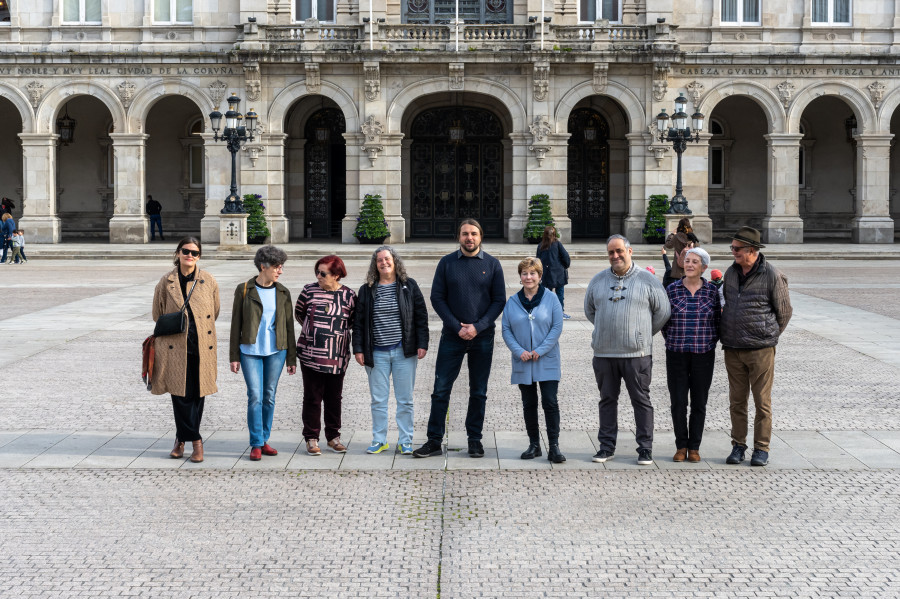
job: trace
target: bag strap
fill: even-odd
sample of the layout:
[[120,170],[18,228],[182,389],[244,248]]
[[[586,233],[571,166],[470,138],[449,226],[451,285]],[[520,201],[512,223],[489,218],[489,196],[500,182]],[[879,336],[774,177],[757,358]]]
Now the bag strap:
[[248,282],[245,281],[243,291],[243,298],[246,298]]

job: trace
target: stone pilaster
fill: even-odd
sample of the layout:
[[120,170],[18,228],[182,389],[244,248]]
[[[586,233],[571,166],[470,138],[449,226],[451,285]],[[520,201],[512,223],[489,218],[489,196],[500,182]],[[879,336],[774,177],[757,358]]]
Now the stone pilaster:
[[710,134],[701,132],[699,142],[689,142],[682,158],[683,192],[688,201],[688,205],[692,213],[689,217],[695,233],[702,243],[707,244],[712,241],[712,221],[708,213],[708,162]]
[[665,170],[672,160],[665,156],[657,163],[647,149],[653,141],[648,133],[630,133],[625,136],[629,144],[628,167],[628,192],[626,200],[626,216],[619,230],[611,223],[611,234],[621,233],[633,243],[643,243],[642,231],[645,223],[647,202],[649,195],[657,193],[671,195],[671,173]]
[[[343,135],[346,141],[346,214],[342,222],[342,243],[357,243],[354,233],[363,195],[369,193],[382,195],[384,200],[385,194],[383,188],[375,189],[373,185],[369,185],[368,181],[373,180],[372,174],[363,177],[362,170],[371,166],[368,156],[361,148],[366,138],[361,132],[348,132]],[[369,186],[363,191],[363,180]]]
[[287,243],[290,235],[290,224],[286,215],[285,187],[284,182],[284,159],[286,134],[278,133],[276,134],[263,134],[252,142],[248,142],[241,152],[241,194],[254,193],[261,195],[266,208],[266,217],[270,230],[269,243]]
[[762,229],[763,240],[767,243],[803,243],[804,224],[799,211],[799,154],[802,135],[796,134],[780,134],[774,133],[764,136],[768,143],[767,156],[766,216],[763,220]]
[[893,134],[881,135],[859,135],[855,137],[857,146],[856,157],[857,178],[856,199],[856,214],[851,223],[851,234],[853,243],[894,243],[894,222],[890,215],[890,145]]
[[115,155],[114,200],[113,215],[109,223],[109,239],[111,243],[148,243],[149,220],[145,213],[145,203],[146,141],[149,135],[143,134],[110,133],[113,143],[112,149]]
[[230,192],[230,179],[231,157],[224,142],[214,142],[212,132],[199,134],[204,138],[204,178],[206,190],[204,216],[201,221],[201,241],[205,243],[218,244],[220,240],[220,214],[226,199]]
[[54,134],[42,134],[22,133],[18,135],[22,142],[23,160],[23,215],[19,222],[22,229],[26,231],[28,241],[34,243],[59,243],[61,239],[61,223],[57,213],[56,180],[56,145],[58,136]]

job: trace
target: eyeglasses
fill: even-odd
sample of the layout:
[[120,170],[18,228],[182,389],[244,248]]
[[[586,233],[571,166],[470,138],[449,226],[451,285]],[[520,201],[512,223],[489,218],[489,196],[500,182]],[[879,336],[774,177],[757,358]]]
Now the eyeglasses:
[[185,248],[181,248],[181,254],[185,256],[190,256],[188,255],[195,257],[195,258],[200,256],[200,251],[196,250],[192,250]]
[[738,246],[730,245],[730,250],[734,253],[738,253],[743,250],[748,248],[751,246]]
[[281,272],[283,271],[283,265],[279,265],[275,266],[268,266],[268,268],[270,268],[276,271]]
[[317,270],[316,273],[317,276],[326,277],[330,276],[332,274],[330,273],[325,271]]

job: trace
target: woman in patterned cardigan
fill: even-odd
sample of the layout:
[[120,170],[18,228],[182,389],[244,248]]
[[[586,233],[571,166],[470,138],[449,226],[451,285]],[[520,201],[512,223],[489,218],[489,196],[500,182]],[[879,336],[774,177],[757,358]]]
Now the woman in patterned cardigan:
[[344,376],[350,360],[351,332],[357,297],[354,291],[339,282],[348,275],[343,261],[337,255],[329,255],[318,260],[313,268],[318,282],[305,285],[298,297],[295,308],[295,318],[302,325],[297,344],[297,355],[301,366],[304,388],[302,410],[303,434],[309,455],[320,455],[321,451],[318,445],[324,404],[325,435],[329,448],[338,453],[346,453],[346,447],[340,440],[342,390]]

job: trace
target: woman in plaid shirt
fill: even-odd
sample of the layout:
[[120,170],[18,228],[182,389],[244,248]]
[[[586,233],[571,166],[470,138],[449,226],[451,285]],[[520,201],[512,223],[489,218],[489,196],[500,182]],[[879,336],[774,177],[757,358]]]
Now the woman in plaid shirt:
[[[700,462],[699,452],[705,419],[707,401],[715,364],[715,350],[719,337],[721,303],[717,287],[701,277],[711,261],[709,254],[701,248],[690,248],[684,255],[684,278],[670,284],[666,290],[671,306],[671,317],[662,330],[666,348],[667,381],[671,400],[671,409],[677,450],[673,458],[674,462]],[[689,395],[691,411],[688,418]]]

